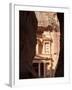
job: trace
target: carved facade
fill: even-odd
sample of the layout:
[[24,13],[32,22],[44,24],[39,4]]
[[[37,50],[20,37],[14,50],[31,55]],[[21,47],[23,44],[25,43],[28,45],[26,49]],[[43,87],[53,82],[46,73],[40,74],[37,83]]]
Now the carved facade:
[[[52,12],[35,12],[38,22],[37,38],[36,51],[36,55],[34,59],[33,64],[38,64],[37,66],[38,72],[38,76],[41,77],[41,76],[44,77],[50,77],[54,76],[56,68],[58,62],[60,47],[60,26],[57,16],[57,14]],[[40,66],[43,65],[42,67]],[[42,68],[43,70],[40,69]]]

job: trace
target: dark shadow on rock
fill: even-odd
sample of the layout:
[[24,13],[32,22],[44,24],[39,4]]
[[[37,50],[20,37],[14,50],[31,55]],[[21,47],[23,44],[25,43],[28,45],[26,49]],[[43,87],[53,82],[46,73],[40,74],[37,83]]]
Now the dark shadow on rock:
[[35,51],[36,53],[35,49],[37,41],[36,37],[37,25],[37,20],[34,12],[32,11],[19,11],[19,77],[20,79],[31,78],[37,77],[37,75],[34,69],[33,68],[33,64],[32,66],[33,59],[35,55]]
[[60,27],[60,51],[58,63],[55,75],[55,77],[64,77],[64,13],[57,13],[58,19],[59,19]]

